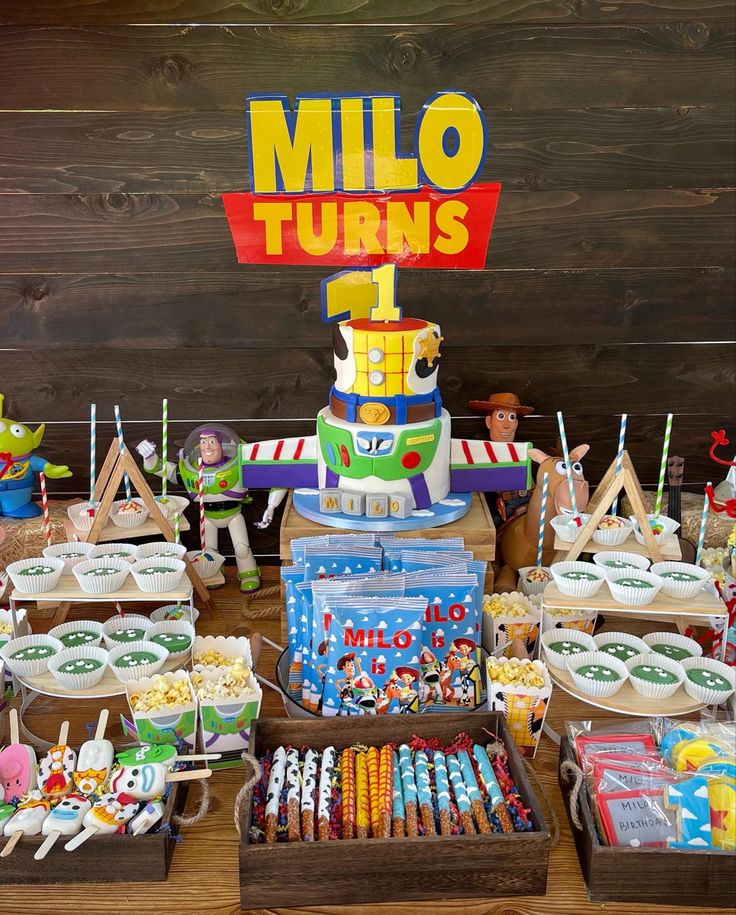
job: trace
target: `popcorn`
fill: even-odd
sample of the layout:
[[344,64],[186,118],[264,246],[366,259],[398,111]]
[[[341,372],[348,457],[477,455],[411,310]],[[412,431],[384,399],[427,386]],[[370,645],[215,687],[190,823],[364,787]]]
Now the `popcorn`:
[[724,561],[728,555],[728,550],[725,548],[710,548],[703,551],[701,559],[701,566],[709,571],[713,579],[725,585],[725,574],[723,566]]
[[174,679],[166,674],[156,674],[152,679],[155,685],[149,689],[142,692],[131,695],[129,700],[133,712],[144,712],[161,711],[190,703],[191,699],[189,682],[185,679]]
[[198,651],[194,653],[193,660],[195,666],[224,667],[245,666],[245,660],[241,657],[227,657],[215,648],[209,648],[203,651]]
[[194,671],[190,676],[196,697],[201,700],[217,700],[225,698],[240,699],[254,699],[258,696],[256,692],[249,684],[251,670],[242,663],[242,659],[238,658],[240,662],[224,669],[217,679],[205,678],[200,671]]
[[484,595],[483,602],[483,611],[494,617],[505,616],[527,617],[533,612],[533,608],[516,591],[511,594],[501,593],[503,594]]
[[13,631],[12,624],[0,621],[0,635],[11,635]]
[[519,685],[528,688],[543,688],[545,684],[545,667],[540,661],[519,660],[515,658],[507,659],[503,664],[492,656],[487,659],[487,672],[490,681],[504,686],[508,685],[512,686]]

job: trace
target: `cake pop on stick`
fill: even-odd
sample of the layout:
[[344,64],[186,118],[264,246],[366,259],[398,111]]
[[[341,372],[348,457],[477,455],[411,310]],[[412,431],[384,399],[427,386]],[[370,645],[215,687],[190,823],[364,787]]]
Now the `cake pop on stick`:
[[265,809],[265,843],[272,844],[276,842],[278,815],[281,793],[284,781],[286,758],[286,749],[281,745],[274,751],[268,785]]
[[479,832],[486,834],[492,831],[490,824],[487,817],[471,760],[467,750],[460,750],[457,755],[462,775],[470,801],[472,810]]
[[34,860],[43,860],[49,852],[60,836],[74,836],[81,830],[84,817],[90,810],[92,805],[88,798],[80,794],[71,793],[62,799],[57,806],[52,809],[42,824],[42,834],[47,837],[34,855]]
[[132,797],[124,793],[117,794],[110,793],[102,795],[85,815],[82,822],[83,829],[63,847],[68,851],[73,851],[93,836],[98,834],[114,834],[134,817],[138,810],[138,802]]
[[336,754],[334,746],[328,746],[323,752],[322,757],[318,793],[317,824],[317,831],[318,841],[325,841],[329,839],[329,832],[330,812],[332,793],[332,781],[335,764]]
[[414,760],[419,806],[422,822],[426,835],[436,835],[433,811],[427,755],[422,751],[416,751]]
[[36,787],[37,781],[37,764],[36,753],[31,746],[20,743],[18,711],[13,707],[9,712],[10,732],[10,744],[0,751],[0,787],[4,790],[4,801],[11,801],[15,798],[22,798]]
[[86,796],[98,792],[109,776],[114,760],[114,748],[112,742],[103,738],[107,725],[109,713],[107,709],[102,709],[100,714],[94,738],[85,742],[81,747],[78,755],[77,766],[73,774],[74,781],[77,789],[81,794]]
[[163,818],[164,809],[164,802],[156,800],[148,802],[144,808],[130,821],[128,827],[131,835],[136,836],[148,831],[158,822]]
[[17,843],[23,835],[33,836],[41,832],[42,825],[50,810],[50,803],[43,796],[40,790],[34,789],[18,807],[15,813],[5,824],[3,828],[3,834],[10,839],[0,853],[0,857],[7,857],[11,854]]
[[444,753],[440,751],[435,751],[434,756],[435,778],[436,792],[439,812],[440,832],[443,836],[451,835],[452,829],[450,799],[450,788],[446,761]]
[[514,831],[514,826],[505,804],[503,794],[493,771],[492,765],[486,749],[482,745],[474,744],[473,752],[484,788],[490,800],[494,814],[498,817],[503,832],[510,833]]
[[40,763],[38,773],[39,787],[45,797],[52,801],[56,801],[70,792],[74,785],[73,776],[76,765],[76,753],[67,743],[69,727],[69,721],[64,721],[61,725],[57,745],[51,747]]
[[189,770],[172,772],[166,765],[159,763],[148,763],[137,766],[124,766],[116,769],[110,780],[110,789],[112,793],[123,793],[133,798],[137,801],[146,801],[164,796],[167,783],[204,779],[211,777],[212,771],[208,769]]

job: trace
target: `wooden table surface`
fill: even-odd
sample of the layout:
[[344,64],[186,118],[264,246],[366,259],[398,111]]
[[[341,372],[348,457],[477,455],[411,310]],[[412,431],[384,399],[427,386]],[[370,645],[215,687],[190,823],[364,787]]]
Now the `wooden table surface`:
[[[100,886],[99,892],[86,885],[3,887],[0,864],[0,911],[5,915],[25,915],[29,912],[75,913],[145,913],[149,915],[192,913],[239,913],[237,838],[233,822],[233,802],[241,781],[240,770],[216,771],[211,780],[212,798],[211,810],[201,823],[183,831],[183,841],[176,847],[168,882]],[[560,824],[560,842],[551,852],[547,895],[543,897],[521,897],[412,904],[318,907],[252,911],[336,915],[412,915],[420,910],[425,915],[587,915],[605,911],[623,915],[642,915],[644,906],[633,904],[592,904],[587,899],[570,830],[556,780],[558,747],[545,735],[532,767]],[[213,620],[203,613],[196,624],[199,634],[246,634],[256,630],[277,641],[280,629],[275,595],[244,600],[235,585],[229,568],[227,586],[213,593],[222,618]],[[52,739],[65,716],[71,720],[70,743],[82,742],[85,723],[95,721],[101,704],[83,701],[73,703],[42,697],[35,702],[27,723],[40,736]],[[551,702],[547,723],[560,730],[565,720],[590,717],[594,710],[557,689]],[[73,606],[71,618],[107,618],[111,608],[100,605]],[[265,689],[263,708],[264,715],[284,715],[283,705],[275,692]],[[277,652],[265,645],[258,672],[272,678]],[[692,915],[692,908],[646,906],[646,915]],[[123,699],[110,700],[113,743],[122,735],[112,716],[125,709]],[[264,577],[267,585],[276,581],[277,569],[268,569]],[[33,618],[34,631],[42,631],[45,621]],[[727,909],[703,909],[714,915],[726,915]]]

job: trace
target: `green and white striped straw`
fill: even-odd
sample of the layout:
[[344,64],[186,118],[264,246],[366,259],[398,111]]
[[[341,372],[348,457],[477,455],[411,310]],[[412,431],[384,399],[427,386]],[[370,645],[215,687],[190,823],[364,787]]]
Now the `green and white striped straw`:
[[162,480],[162,484],[161,495],[164,500],[167,495],[167,465],[168,443],[168,399],[164,397],[162,405],[162,457],[163,461]]
[[174,519],[174,528],[175,540],[176,544],[180,544],[180,512],[176,512]]
[[672,429],[673,414],[669,413],[667,417],[663,446],[657,493],[654,512],[655,518],[658,518],[661,513],[665,476]]

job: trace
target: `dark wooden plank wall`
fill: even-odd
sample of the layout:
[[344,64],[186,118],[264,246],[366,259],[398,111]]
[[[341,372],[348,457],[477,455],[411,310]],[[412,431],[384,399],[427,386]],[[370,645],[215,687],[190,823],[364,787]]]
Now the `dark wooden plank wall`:
[[[85,492],[88,403],[97,400],[101,437],[112,436],[112,404],[120,401],[130,442],[159,436],[160,397],[170,397],[172,444],[180,446],[192,426],[207,419],[228,420],[245,439],[309,433],[332,378],[328,334],[320,319],[319,280],[329,269],[237,265],[219,195],[249,185],[243,113],[245,95],[256,92],[393,92],[402,96],[402,136],[408,147],[418,108],[438,88],[457,87],[475,94],[488,116],[490,151],[482,177],[504,184],[485,271],[404,271],[399,288],[406,311],[441,321],[446,338],[440,382],[456,435],[481,435],[481,421],[468,415],[466,401],[495,389],[516,390],[539,414],[524,421],[525,435],[544,446],[556,440],[555,410],[564,409],[571,440],[592,442],[587,475],[598,479],[615,452],[620,411],[629,412],[629,446],[645,485],[655,483],[665,414],[676,413],[672,447],[688,457],[688,481],[694,488],[720,473],[706,457],[711,428],[734,430],[734,96],[734,8],[732,0],[584,0],[403,0],[244,0],[29,0],[0,4],[0,383],[10,412],[27,421],[47,421],[46,453],[73,466],[75,478],[53,483],[54,495]],[[273,536],[255,534],[258,552],[274,552]]]

